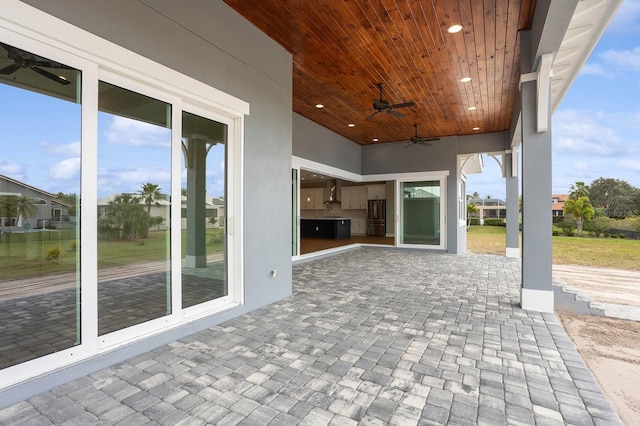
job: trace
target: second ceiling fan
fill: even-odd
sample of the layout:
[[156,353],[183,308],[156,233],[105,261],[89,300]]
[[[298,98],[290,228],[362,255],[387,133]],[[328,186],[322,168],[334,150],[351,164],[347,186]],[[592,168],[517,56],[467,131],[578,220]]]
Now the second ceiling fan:
[[413,145],[421,145],[430,146],[432,145],[428,142],[440,140],[439,139],[441,138],[436,137],[426,138],[418,136],[418,123],[414,124],[415,130],[415,135],[411,137],[407,145],[402,148],[406,148]]
[[395,110],[400,108],[411,107],[416,104],[413,102],[407,102],[396,104],[392,104],[387,101],[383,99],[383,93],[382,95],[384,84],[382,83],[378,83],[379,92],[380,96],[379,99],[373,99],[373,106],[374,112],[366,118],[367,121],[371,120],[376,115],[381,112],[385,112],[395,116],[401,118],[406,115]]

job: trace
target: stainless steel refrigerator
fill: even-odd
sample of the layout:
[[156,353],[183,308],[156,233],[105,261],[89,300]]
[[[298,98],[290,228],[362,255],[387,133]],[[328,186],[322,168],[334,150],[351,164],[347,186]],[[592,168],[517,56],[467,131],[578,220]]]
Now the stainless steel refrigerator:
[[367,236],[386,236],[386,200],[368,200],[367,209]]

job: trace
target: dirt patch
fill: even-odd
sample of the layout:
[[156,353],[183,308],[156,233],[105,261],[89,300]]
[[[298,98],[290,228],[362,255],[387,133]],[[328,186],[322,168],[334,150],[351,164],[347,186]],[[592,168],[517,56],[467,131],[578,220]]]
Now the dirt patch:
[[603,268],[575,265],[553,265],[553,274],[554,278],[562,282],[579,291],[579,293],[590,298],[595,301],[606,303],[635,306],[640,307],[640,271],[636,271],[608,268]]
[[627,425],[640,425],[640,322],[610,318],[590,316],[580,316],[562,313],[556,313],[567,333],[600,385],[612,405],[622,420]]

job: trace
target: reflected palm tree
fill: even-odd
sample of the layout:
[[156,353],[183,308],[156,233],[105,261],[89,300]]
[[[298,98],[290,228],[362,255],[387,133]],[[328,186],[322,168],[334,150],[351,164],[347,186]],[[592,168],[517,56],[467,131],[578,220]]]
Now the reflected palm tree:
[[159,206],[158,200],[159,201],[163,199],[162,195],[160,191],[159,185],[151,183],[144,183],[138,193],[144,202],[147,207],[147,213],[150,217],[150,210],[152,205]]
[[37,208],[34,203],[34,200],[25,196],[15,197],[15,210],[17,214],[17,223],[20,223],[22,218],[27,219],[36,215],[37,211]]
[[35,215],[36,206],[35,208],[32,201],[23,196],[9,195],[0,196],[0,230],[5,231],[6,219],[15,219],[15,223],[19,223],[20,217],[26,218]]

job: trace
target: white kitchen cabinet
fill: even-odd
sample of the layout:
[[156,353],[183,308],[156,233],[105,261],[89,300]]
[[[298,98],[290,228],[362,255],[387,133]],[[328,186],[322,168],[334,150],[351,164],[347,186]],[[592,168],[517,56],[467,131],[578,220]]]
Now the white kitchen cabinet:
[[324,188],[302,188],[300,191],[300,210],[319,210],[324,208]]
[[386,188],[384,184],[380,184],[382,185],[367,185],[367,199],[370,200],[382,200],[386,199]]
[[352,218],[351,221],[351,233],[354,234],[365,235],[366,233],[366,219],[364,218]]
[[366,193],[366,187],[362,186],[350,186],[346,187],[341,187],[341,209],[366,209],[367,202]]

